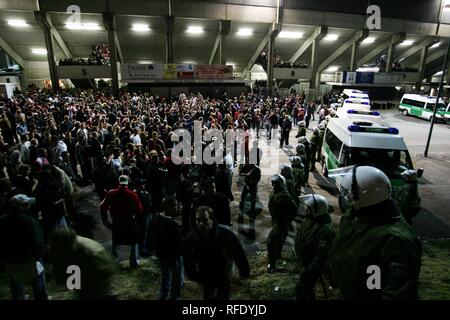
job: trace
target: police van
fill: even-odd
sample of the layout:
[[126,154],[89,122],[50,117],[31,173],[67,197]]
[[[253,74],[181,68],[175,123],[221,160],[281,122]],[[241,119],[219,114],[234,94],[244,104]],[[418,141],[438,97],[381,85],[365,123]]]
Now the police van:
[[352,100],[355,99],[369,102],[369,98],[368,94],[360,90],[352,89],[344,89],[341,95],[341,97],[344,101],[348,99]]
[[329,171],[354,165],[367,165],[376,167],[383,171],[389,178],[393,187],[399,186],[404,183],[401,177],[401,173],[408,169],[413,169],[413,165],[406,145],[397,128],[389,127],[375,114],[371,120],[369,114],[362,118],[359,114],[351,115],[344,118],[331,118],[325,131],[322,149],[322,161],[323,175],[328,177]]
[[[428,96],[424,96],[416,94],[404,94],[400,102],[399,110],[402,114],[406,116],[410,115],[425,119],[429,121],[432,119],[435,105],[437,97]],[[445,106],[444,101],[440,98],[438,105],[436,116],[436,121],[445,121],[447,120],[445,116],[446,111],[449,108]]]
[[348,110],[349,109],[370,111],[370,100],[367,94],[362,91],[358,90],[350,89],[344,89],[343,93],[341,95],[341,103],[340,108]]
[[348,100],[345,100],[342,106],[336,112],[336,116],[338,117],[342,117],[346,116],[350,113],[354,112],[354,113],[358,112],[363,113],[369,113],[371,112],[370,103],[366,101],[352,100],[346,99]]

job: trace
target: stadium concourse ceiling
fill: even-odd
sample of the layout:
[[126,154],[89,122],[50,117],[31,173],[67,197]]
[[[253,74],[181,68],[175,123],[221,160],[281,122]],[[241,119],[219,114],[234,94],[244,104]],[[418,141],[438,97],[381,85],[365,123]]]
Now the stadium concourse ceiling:
[[[18,56],[18,61],[46,61],[45,51],[34,49],[45,49],[44,32],[34,19],[34,11],[40,10],[48,12],[55,31],[61,41],[55,41],[55,54],[57,61],[70,55],[77,59],[90,55],[92,44],[107,43],[108,39],[103,20],[102,12],[111,12],[115,15],[117,35],[124,62],[143,62],[165,63],[166,29],[163,16],[171,14],[176,18],[173,39],[175,63],[191,62],[198,64],[208,64],[219,31],[220,19],[231,20],[231,27],[227,37],[224,51],[227,64],[234,64],[236,72],[242,72],[278,17],[282,27],[282,33],[276,38],[275,45],[281,59],[288,61],[304,42],[314,31],[317,26],[327,25],[329,38],[322,39],[319,46],[319,63],[326,59],[366,24],[366,1],[358,1],[358,8],[335,8],[335,3],[344,1],[329,1],[333,4],[328,12],[326,4],[321,8],[314,5],[312,1],[303,1],[310,6],[306,8],[296,8],[293,1],[282,0],[279,12],[276,6],[277,1],[249,0],[208,1],[188,0],[156,0],[152,1],[132,0],[123,1],[119,0],[58,0],[0,0],[0,43]],[[370,31],[369,38],[361,44],[358,57],[363,58],[389,41],[394,33],[406,32],[405,41],[396,46],[396,55],[404,58],[401,62],[402,66],[415,67],[420,59],[420,48],[431,43],[440,42],[429,49],[427,62],[431,66],[444,57],[445,44],[442,38],[450,36],[449,18],[444,15],[439,32],[440,37],[435,38],[437,26],[434,16],[420,16],[415,22],[413,18],[405,19],[402,11],[396,16],[391,4],[387,17],[383,16],[383,1],[379,1],[381,9],[381,31]],[[75,3],[80,9],[79,21],[84,28],[72,28],[67,26],[68,19],[73,22],[74,16],[66,10]],[[338,70],[348,69],[351,49],[347,51],[330,64]],[[298,62],[310,63],[311,48],[301,54]],[[386,53],[386,48],[364,63],[374,62],[381,54]],[[435,0],[430,0],[430,11],[439,10]],[[423,3],[416,10],[425,10]],[[410,1],[412,8],[415,1]],[[317,1],[324,4],[328,1]]]

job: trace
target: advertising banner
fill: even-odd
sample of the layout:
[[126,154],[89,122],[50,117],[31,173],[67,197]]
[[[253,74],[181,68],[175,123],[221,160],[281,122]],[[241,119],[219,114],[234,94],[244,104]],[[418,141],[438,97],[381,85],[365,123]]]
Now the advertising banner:
[[233,66],[229,65],[196,65],[195,68],[195,78],[198,79],[232,79],[233,77]]
[[133,64],[125,63],[127,64],[122,64],[121,73],[122,80],[142,80],[163,79],[163,64]]
[[192,79],[194,78],[194,74],[195,68],[194,64],[177,64],[176,68],[177,76],[178,79]]
[[164,79],[177,79],[177,65],[175,64],[164,64]]

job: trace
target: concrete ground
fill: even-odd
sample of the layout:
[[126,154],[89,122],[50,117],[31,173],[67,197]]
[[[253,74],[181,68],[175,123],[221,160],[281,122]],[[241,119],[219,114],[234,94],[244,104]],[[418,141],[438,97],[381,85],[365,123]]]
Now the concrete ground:
[[[450,199],[448,191],[450,186],[450,124],[435,124],[428,158],[423,157],[430,122],[410,117],[406,117],[393,110],[382,111],[382,115],[390,126],[398,128],[405,140],[411,155],[415,169],[424,168],[424,174],[420,181],[420,187],[423,209],[414,222],[414,226],[418,234],[423,238],[433,239],[440,238],[450,238],[450,211],[447,206]],[[284,163],[289,163],[288,157],[295,152],[294,145],[298,142],[295,138],[297,129],[295,126],[290,135],[290,145],[280,149],[278,140],[273,138],[270,142],[266,139],[265,130],[262,130],[259,140],[265,153],[261,159],[262,178],[259,184],[258,195],[258,203],[263,209],[256,219],[256,241],[251,240],[240,232],[248,228],[248,218],[246,217],[243,225],[237,225],[237,215],[239,211],[239,201],[244,179],[239,178],[236,167],[233,182],[233,192],[236,200],[231,203],[233,229],[238,235],[249,254],[258,254],[266,249],[265,241],[271,229],[271,221],[267,208],[271,190],[270,176],[279,171],[279,164]],[[329,201],[333,211],[331,215],[335,224],[339,223],[341,215],[337,199],[338,191],[332,182],[321,175],[321,165],[316,163],[317,172],[310,173],[309,186],[305,188],[304,193],[316,193],[324,195]],[[99,207],[99,200],[91,185],[80,190],[76,204],[81,212],[94,217],[100,222]],[[93,237],[104,244],[108,248],[110,247],[111,233],[101,223],[97,223],[93,231]],[[289,247],[293,244],[295,233],[295,226],[292,227],[285,246]],[[127,260],[128,249],[124,248],[120,253],[121,260]],[[313,127],[317,125],[317,121],[312,121],[307,134],[309,136]]]

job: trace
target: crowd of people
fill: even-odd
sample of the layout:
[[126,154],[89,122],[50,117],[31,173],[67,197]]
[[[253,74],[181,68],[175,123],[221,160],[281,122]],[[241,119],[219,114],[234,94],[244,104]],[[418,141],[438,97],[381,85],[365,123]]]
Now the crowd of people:
[[60,66],[75,65],[110,65],[110,53],[108,44],[97,44],[92,46],[92,52],[88,58],[84,58],[74,59],[73,58],[61,59],[59,63]]
[[[281,68],[307,68],[309,67],[308,63],[301,61],[297,61],[293,63],[283,60],[280,55],[278,50],[276,49],[274,50],[273,63],[274,67]],[[264,69],[267,65],[268,54],[267,49],[264,49],[261,53],[256,62],[262,65]]]
[[[370,167],[359,167],[344,185],[348,193],[341,195],[346,213],[338,233],[332,226],[327,198],[313,194],[301,196],[308,184],[309,173],[320,159],[321,145],[328,118],[332,115],[328,105],[306,100],[304,94],[294,94],[284,97],[242,93],[239,97],[207,98],[199,93],[168,98],[124,92],[117,98],[101,92],[83,91],[55,95],[42,90],[15,95],[12,99],[1,98],[5,105],[0,112],[0,260],[9,276],[12,298],[24,299],[24,284],[31,283],[35,299],[47,299],[45,273],[50,262],[57,283],[65,284],[67,266],[78,265],[83,271],[81,290],[77,291],[79,299],[111,299],[110,286],[117,269],[118,246],[130,246],[130,268],[139,267],[139,257],[157,256],[161,272],[160,300],[180,299],[185,276],[202,285],[204,299],[230,299],[232,264],[236,265],[242,278],[252,277],[252,269],[240,240],[231,228],[230,202],[234,200],[232,188],[237,153],[224,151],[224,162],[217,164],[176,164],[172,152],[177,143],[171,140],[176,128],[193,131],[195,121],[201,122],[203,135],[212,129],[255,131],[259,140],[261,130],[265,130],[267,140],[273,138],[273,129],[280,129],[280,149],[289,144],[290,131],[298,124],[295,154],[271,178],[273,192],[267,205],[273,226],[267,238],[267,271],[271,273],[284,270],[280,263],[287,234],[294,220],[300,215],[302,221],[296,233],[295,249],[302,268],[296,291],[297,299],[315,299],[314,289],[317,281],[328,274],[344,298],[417,299],[417,285],[420,266],[420,244],[415,234],[392,199],[390,182],[380,170]],[[77,234],[74,226],[78,216],[74,195],[77,189],[92,183],[100,200],[99,210],[102,223],[112,231],[112,249],[109,253],[97,242]],[[255,240],[255,222],[261,209],[257,204],[258,184],[261,180],[260,157],[264,157],[255,142],[258,163],[246,161],[238,168],[245,181],[239,201],[238,225],[248,218],[250,227],[245,236]],[[365,262],[379,264],[384,273],[382,289],[373,291],[366,287]],[[307,138],[309,120],[319,116],[320,124]],[[245,147],[247,155],[251,146],[247,143]],[[206,148],[209,142],[203,141],[202,148]],[[174,218],[181,215],[181,224]]]

